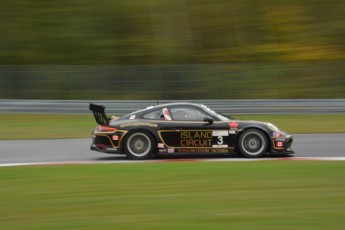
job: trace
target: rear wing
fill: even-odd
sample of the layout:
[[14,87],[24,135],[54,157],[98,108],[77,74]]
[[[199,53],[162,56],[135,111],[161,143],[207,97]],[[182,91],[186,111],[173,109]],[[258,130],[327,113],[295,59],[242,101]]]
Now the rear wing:
[[110,118],[107,117],[105,113],[105,107],[101,105],[98,105],[90,103],[89,108],[93,113],[96,121],[99,125],[108,125],[109,123]]

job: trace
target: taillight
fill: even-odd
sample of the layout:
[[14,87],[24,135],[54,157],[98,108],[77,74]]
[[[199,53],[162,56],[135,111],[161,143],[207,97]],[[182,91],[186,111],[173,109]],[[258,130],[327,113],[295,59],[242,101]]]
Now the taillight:
[[99,125],[97,129],[99,130],[97,131],[110,132],[115,132],[116,130],[116,128],[106,126],[102,125]]

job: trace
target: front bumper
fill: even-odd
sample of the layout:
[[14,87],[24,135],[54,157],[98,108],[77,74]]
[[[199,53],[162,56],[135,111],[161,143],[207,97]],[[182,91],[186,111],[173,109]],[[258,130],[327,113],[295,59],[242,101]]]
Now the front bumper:
[[273,136],[272,139],[272,147],[270,153],[276,155],[282,155],[293,154],[295,153],[293,149],[292,148],[293,139],[292,135],[285,134],[287,135],[277,136]]
[[295,153],[295,152],[292,148],[288,148],[288,149],[281,151],[277,151],[273,150],[271,151],[271,155],[290,155]]

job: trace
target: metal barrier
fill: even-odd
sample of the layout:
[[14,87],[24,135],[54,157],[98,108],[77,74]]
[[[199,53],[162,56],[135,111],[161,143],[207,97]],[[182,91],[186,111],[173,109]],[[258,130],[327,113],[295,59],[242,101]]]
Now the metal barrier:
[[[300,99],[296,100],[188,100],[191,102],[204,104],[218,112],[229,114],[304,114],[335,113],[345,113],[345,99]],[[125,114],[153,105],[171,102],[178,102],[178,100],[163,100],[159,101],[149,100],[89,100],[91,101],[83,100],[24,100],[4,99],[0,101],[0,113],[26,113],[77,114],[83,114],[92,113],[88,109],[89,103],[94,103],[104,105],[106,108],[106,112],[110,114]]]

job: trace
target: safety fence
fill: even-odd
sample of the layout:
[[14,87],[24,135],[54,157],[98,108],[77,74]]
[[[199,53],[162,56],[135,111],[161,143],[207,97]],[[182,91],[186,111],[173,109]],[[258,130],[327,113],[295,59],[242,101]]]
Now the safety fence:
[[[345,99],[299,99],[297,100],[189,100],[189,102],[204,104],[218,112],[229,114],[292,114],[345,113]],[[0,102],[0,113],[46,113],[57,114],[61,113],[66,114],[83,114],[90,113],[88,108],[90,102],[103,105],[106,107],[106,112],[114,114],[124,114],[138,110],[153,105],[172,102],[180,102],[177,100],[162,100],[158,101],[152,100],[70,100],[25,100],[3,99]]]

